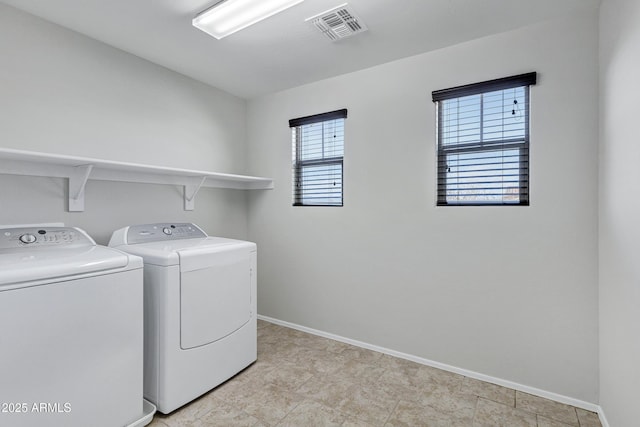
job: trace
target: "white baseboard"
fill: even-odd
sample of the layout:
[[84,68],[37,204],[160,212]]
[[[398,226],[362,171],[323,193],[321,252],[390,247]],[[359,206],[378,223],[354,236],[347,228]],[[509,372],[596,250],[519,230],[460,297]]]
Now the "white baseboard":
[[603,427],[610,427],[610,426],[603,410],[602,407],[598,406],[598,410],[597,412],[601,422],[602,426]]
[[440,369],[523,392],[594,412],[598,413],[600,419],[603,427],[610,427],[602,409],[599,405],[551,392],[532,387],[495,377],[438,362],[374,345],[333,334],[258,314],[258,319],[304,332],[363,348],[379,352],[428,366]]

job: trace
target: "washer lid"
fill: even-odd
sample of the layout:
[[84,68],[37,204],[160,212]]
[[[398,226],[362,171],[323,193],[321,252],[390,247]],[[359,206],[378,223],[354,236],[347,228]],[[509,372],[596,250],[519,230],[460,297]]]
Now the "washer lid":
[[35,250],[28,248],[9,249],[0,250],[0,291],[7,290],[2,288],[10,285],[49,279],[58,279],[63,277],[104,271],[126,267],[129,263],[129,256],[117,250],[101,246],[84,246],[80,247],[56,248],[39,248]]

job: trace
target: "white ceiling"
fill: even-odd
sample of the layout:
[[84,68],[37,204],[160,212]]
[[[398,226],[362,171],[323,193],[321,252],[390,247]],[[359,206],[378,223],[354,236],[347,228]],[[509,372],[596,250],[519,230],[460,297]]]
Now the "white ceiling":
[[[600,0],[307,0],[292,8],[221,40],[217,40],[192,27],[191,18],[219,0],[0,0],[8,4],[241,97],[249,98],[315,81],[488,35],[506,31],[568,13],[577,13],[578,9],[596,7]],[[332,43],[303,20],[307,18],[347,1],[369,28],[367,32]]]

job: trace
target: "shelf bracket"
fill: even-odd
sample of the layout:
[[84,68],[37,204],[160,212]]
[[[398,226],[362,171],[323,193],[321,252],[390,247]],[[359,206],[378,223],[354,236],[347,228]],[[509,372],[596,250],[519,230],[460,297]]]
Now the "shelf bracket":
[[84,211],[85,187],[94,165],[88,164],[90,165],[85,165],[74,167],[69,175],[69,191],[68,208],[69,212],[80,212]]
[[198,192],[208,177],[205,176],[201,177],[199,182],[194,184],[189,184],[184,186],[184,210],[189,211],[193,211],[195,207],[195,197]]

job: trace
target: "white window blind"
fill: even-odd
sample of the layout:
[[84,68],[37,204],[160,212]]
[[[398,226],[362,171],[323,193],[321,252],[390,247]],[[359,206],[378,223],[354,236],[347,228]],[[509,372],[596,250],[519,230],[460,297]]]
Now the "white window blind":
[[289,124],[292,131],[293,206],[343,206],[343,167],[344,145],[344,125],[348,110],[344,109],[331,112],[289,120]]
[[437,202],[438,206],[457,205],[529,205],[529,86],[536,83],[536,72],[433,92],[433,99],[437,106],[438,136],[437,159]]

